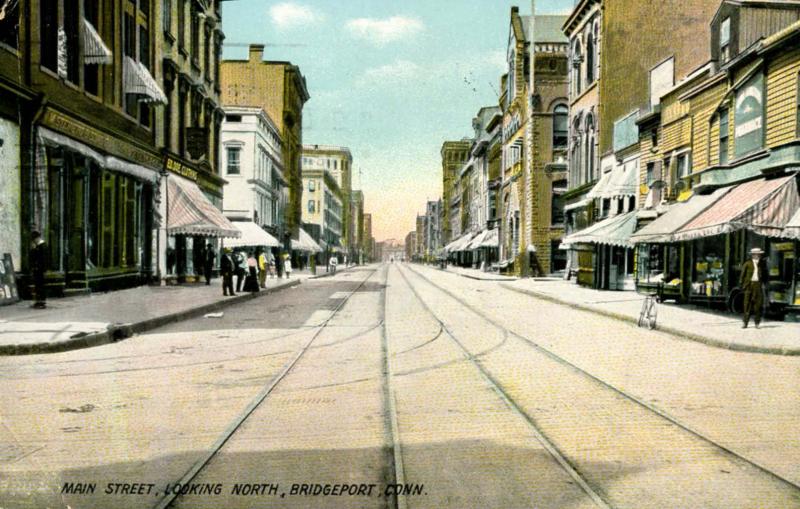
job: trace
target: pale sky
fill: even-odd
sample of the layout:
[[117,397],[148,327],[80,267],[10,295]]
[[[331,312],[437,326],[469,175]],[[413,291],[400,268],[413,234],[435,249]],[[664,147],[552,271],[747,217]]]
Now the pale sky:
[[[439,151],[443,141],[471,135],[471,120],[481,107],[497,104],[500,77],[504,71],[511,5],[519,5],[522,15],[530,14],[531,3],[506,0],[310,0],[289,1],[239,0],[223,2],[224,58],[247,58],[247,43],[266,43],[265,59],[286,60],[298,65],[306,78],[311,98],[304,108],[303,143],[349,146],[354,158],[353,188],[361,188],[365,195],[365,211],[373,213],[373,234],[378,241],[393,238],[400,240],[415,227],[416,213],[424,211],[425,201],[441,196],[441,165]],[[574,0],[537,0],[536,14],[568,14]]]

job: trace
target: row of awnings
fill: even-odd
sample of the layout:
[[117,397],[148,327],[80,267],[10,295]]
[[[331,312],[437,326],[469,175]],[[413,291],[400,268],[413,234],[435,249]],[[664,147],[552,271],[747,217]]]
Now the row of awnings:
[[451,253],[456,252],[472,251],[481,248],[499,248],[499,231],[495,228],[476,233],[472,232],[464,235],[453,241],[444,247],[444,251]]
[[767,237],[800,238],[800,199],[795,174],[771,179],[763,178],[724,188],[720,188],[708,195],[695,195],[686,201],[672,204],[667,211],[650,223],[637,231],[638,211],[633,211],[606,219],[564,238],[561,244],[570,245],[584,243],[629,247],[639,243],[668,243],[685,241],[743,230],[749,230]]
[[224,242],[225,247],[235,248],[248,247],[280,247],[281,243],[260,226],[254,222],[250,221],[234,221],[233,226],[241,232],[241,236],[237,239]]

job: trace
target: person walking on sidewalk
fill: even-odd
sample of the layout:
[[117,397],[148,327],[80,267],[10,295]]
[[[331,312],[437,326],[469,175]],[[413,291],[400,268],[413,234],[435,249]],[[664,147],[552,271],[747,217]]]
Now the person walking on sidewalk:
[[258,262],[259,276],[259,282],[262,289],[266,288],[266,279],[268,267],[269,263],[266,255],[262,249],[259,249],[257,258]]
[[231,252],[229,248],[226,248],[221,259],[221,269],[223,292],[223,296],[235,296],[233,285],[234,262],[231,256]]
[[331,272],[335,275],[338,263],[338,256],[335,255],[330,258],[329,264],[330,262],[330,272]]
[[35,302],[32,307],[38,309],[46,309],[46,303],[45,274],[47,270],[47,252],[46,245],[40,232],[36,231],[32,231],[31,236],[30,262],[34,285]]
[[288,254],[285,255],[284,268],[287,279],[291,277],[292,269],[293,271],[292,267],[291,256]]
[[759,328],[762,317],[764,301],[764,291],[768,276],[768,271],[766,261],[763,257],[764,251],[759,248],[753,248],[751,251],[751,259],[747,260],[742,266],[740,281],[740,285],[744,292],[744,312],[742,328],[747,328],[751,315],[754,315],[755,323],[755,327]]
[[248,252],[247,259],[247,274],[244,285],[243,290],[247,292],[258,292],[259,290],[257,266],[257,261],[252,252]]
[[236,291],[241,293],[247,270],[247,259],[244,252],[240,251],[234,253],[235,270],[236,278]]
[[204,259],[204,274],[206,281],[206,285],[210,285],[212,274],[213,267],[216,255],[211,243],[207,243]]

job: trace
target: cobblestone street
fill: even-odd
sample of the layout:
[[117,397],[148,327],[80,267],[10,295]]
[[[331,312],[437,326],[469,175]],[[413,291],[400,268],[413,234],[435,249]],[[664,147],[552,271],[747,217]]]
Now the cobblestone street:
[[800,418],[800,358],[717,349],[512,291],[493,281],[480,281],[421,266],[396,263],[356,269],[228,307],[221,318],[194,318],[116,343],[64,353],[0,358],[2,436],[0,470],[0,505],[11,508],[68,507],[396,507],[413,508],[712,507],[717,508],[800,507],[800,438],[794,425]]

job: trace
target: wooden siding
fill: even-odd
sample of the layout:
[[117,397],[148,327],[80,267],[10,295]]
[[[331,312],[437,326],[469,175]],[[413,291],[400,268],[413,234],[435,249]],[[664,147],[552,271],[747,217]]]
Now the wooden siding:
[[800,48],[781,55],[770,62],[767,69],[766,84],[766,113],[767,117],[766,128],[766,147],[774,147],[795,140],[797,136],[797,113],[798,75],[800,71]]
[[743,51],[759,39],[779,31],[797,20],[800,13],[797,9],[790,9],[764,8],[753,7],[749,8],[742,8],[740,15],[739,52]]
[[692,172],[696,173],[705,169],[710,165],[710,150],[711,120],[727,91],[727,83],[723,82],[691,99],[692,133],[693,148],[692,153]]

